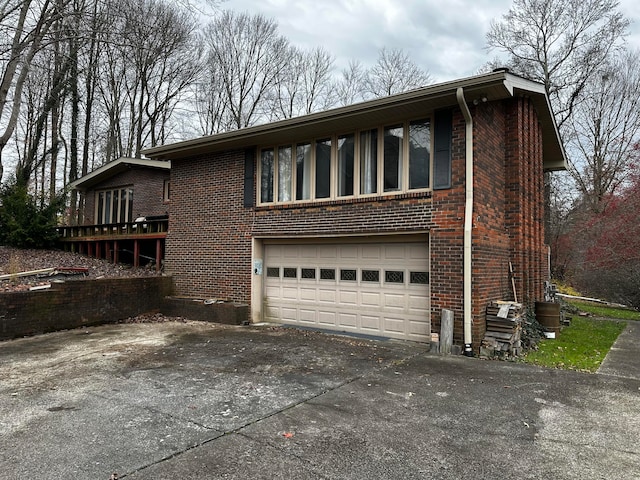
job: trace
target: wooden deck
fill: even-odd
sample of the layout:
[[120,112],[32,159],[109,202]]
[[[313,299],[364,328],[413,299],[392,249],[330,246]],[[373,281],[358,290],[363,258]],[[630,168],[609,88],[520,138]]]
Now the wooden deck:
[[115,224],[95,225],[58,226],[58,241],[63,249],[87,255],[91,257],[106,259],[115,263],[121,262],[124,257],[131,257],[133,266],[138,267],[146,261],[154,261],[156,270],[161,270],[164,257],[164,248],[168,227],[168,218],[162,218],[146,219],[142,221]]

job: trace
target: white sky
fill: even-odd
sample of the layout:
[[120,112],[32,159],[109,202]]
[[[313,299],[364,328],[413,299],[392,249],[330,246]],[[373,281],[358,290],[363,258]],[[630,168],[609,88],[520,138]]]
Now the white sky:
[[[511,0],[225,0],[220,7],[241,12],[259,13],[277,20],[282,34],[297,46],[310,49],[321,45],[336,58],[336,70],[346,67],[351,59],[357,59],[367,66],[375,63],[380,47],[401,48],[422,68],[429,72],[435,82],[446,81],[473,75],[488,61],[497,56],[498,52],[486,52],[485,47],[485,35],[492,19],[497,19],[507,12],[511,5]],[[621,0],[620,5],[621,12],[632,21],[631,32],[627,42],[635,48],[640,48],[640,3],[636,0]]]

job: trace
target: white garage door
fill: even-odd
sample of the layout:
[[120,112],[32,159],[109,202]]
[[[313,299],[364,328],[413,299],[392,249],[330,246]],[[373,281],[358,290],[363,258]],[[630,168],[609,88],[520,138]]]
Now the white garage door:
[[425,241],[418,243],[313,244],[269,244],[265,246],[265,321],[420,341],[430,340],[429,265],[428,245]]

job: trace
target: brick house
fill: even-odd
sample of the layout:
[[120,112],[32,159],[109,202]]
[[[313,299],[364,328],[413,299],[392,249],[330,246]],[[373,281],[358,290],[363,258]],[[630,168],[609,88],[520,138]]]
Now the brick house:
[[160,216],[168,214],[169,194],[170,162],[145,159],[119,158],[100,167],[70,184],[69,187],[80,192],[84,198],[84,205],[81,213],[82,223],[86,225],[97,225],[132,222],[136,218],[143,216]]
[[543,241],[543,172],[565,168],[564,152],[543,86],[502,71],[435,85],[342,108],[146,150],[144,154],[157,160],[171,160],[172,200],[166,251],[166,270],[173,275],[178,295],[226,299],[250,304],[251,322],[267,321],[428,342],[432,330],[438,332],[442,309],[454,311],[454,341],[469,353],[478,347],[485,330],[485,309],[488,301],[513,299],[508,262],[513,264],[518,299],[529,304],[543,298],[543,281],[548,278],[547,251]]
[[80,225],[59,226],[59,240],[63,248],[118,262],[123,261],[137,266],[154,262],[157,269],[160,270],[164,254],[164,246],[168,221],[170,177],[171,163],[167,161],[127,158],[121,158],[104,165],[70,184],[69,188],[77,190],[80,194],[81,204],[79,215]]

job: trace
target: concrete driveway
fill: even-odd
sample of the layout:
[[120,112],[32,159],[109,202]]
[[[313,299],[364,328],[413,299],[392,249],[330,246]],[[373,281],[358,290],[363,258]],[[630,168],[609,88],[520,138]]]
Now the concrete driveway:
[[601,374],[588,374],[536,368],[527,365],[429,354],[424,345],[389,341],[370,341],[274,327],[231,327],[191,322],[117,325],[64,332],[0,343],[0,473],[8,479],[78,479],[107,480],[111,478],[144,479],[282,478],[303,479],[383,479],[416,478],[452,479],[543,478],[576,479],[640,478],[640,379]]

